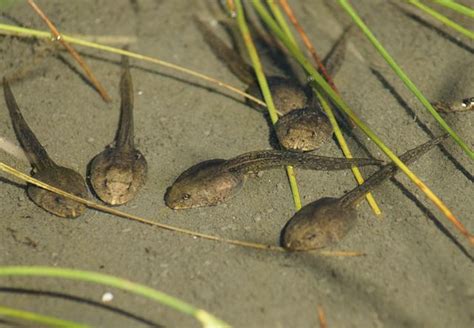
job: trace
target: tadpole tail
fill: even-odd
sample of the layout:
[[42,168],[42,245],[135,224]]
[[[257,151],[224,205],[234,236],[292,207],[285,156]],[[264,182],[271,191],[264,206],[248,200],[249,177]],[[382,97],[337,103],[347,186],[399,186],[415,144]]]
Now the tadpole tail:
[[247,84],[251,84],[255,81],[255,77],[253,73],[253,68],[245,62],[241,56],[224,42],[211,30],[207,24],[202,21],[196,16],[194,16],[194,20],[200,32],[216,57],[226,64],[232,73],[243,82]]
[[354,159],[336,158],[320,156],[305,153],[301,153],[277,150],[267,150],[263,151],[256,151],[243,154],[228,160],[223,168],[233,172],[238,172],[245,173],[251,171],[258,171],[280,167],[289,165],[304,169],[319,170],[338,170],[349,169],[354,166],[379,165],[383,162],[375,159]]
[[120,107],[120,121],[116,136],[116,147],[120,148],[127,147],[134,148],[134,132],[133,109],[134,100],[133,91],[133,84],[129,66],[129,60],[127,56],[122,56],[122,73],[120,83],[121,109]]
[[46,151],[35,136],[23,117],[17,104],[7,79],[4,76],[3,81],[4,96],[15,133],[31,165],[39,171],[51,167],[56,165],[49,156]]
[[[367,192],[369,192],[387,179],[395,175],[399,169],[395,164],[391,163],[385,165],[378,171],[372,175],[361,185],[350,191],[339,199],[343,206],[351,206],[359,200],[363,198]],[[449,134],[444,134],[410,150],[399,156],[400,160],[407,165],[411,164],[438,144],[442,142]]]
[[332,47],[327,55],[323,60],[323,63],[327,72],[329,76],[334,77],[337,73],[341,67],[346,57],[347,43],[352,30],[353,25],[352,24],[344,30],[342,34]]

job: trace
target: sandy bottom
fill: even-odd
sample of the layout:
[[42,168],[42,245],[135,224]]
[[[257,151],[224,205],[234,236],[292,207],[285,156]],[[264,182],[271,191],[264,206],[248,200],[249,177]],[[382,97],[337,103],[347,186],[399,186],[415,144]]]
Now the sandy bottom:
[[[472,248],[423,195],[402,175],[378,189],[375,195],[385,215],[377,220],[364,202],[360,208],[357,226],[342,242],[330,249],[366,252],[365,258],[327,258],[314,253],[289,254],[252,250],[153,228],[91,210],[77,220],[58,219],[35,206],[26,196],[24,184],[2,174],[0,189],[0,265],[44,265],[91,270],[123,277],[158,289],[207,310],[237,327],[317,327],[317,304],[323,305],[330,327],[472,327],[474,323]],[[174,71],[134,60],[136,143],[149,162],[149,180],[137,199],[119,209],[160,222],[230,238],[277,245],[281,228],[295,211],[284,169],[272,170],[248,182],[240,194],[223,206],[176,212],[166,207],[162,198],[166,189],[183,170],[200,161],[212,158],[228,158],[247,151],[270,148],[268,126],[262,115],[246,106],[240,97]],[[65,54],[35,62],[34,74],[12,86],[22,112],[53,159],[84,174],[89,161],[113,140],[119,113],[118,83],[120,72],[118,56],[83,48],[80,49],[114,100],[106,105],[75,69],[70,68],[71,59]],[[245,88],[209,50],[190,18],[194,12],[207,20],[213,18],[205,1],[137,1],[138,7],[126,0],[50,1],[40,3],[63,32],[133,38],[131,50],[180,64]],[[356,5],[391,53],[430,100],[451,101],[474,95],[473,42],[460,37],[457,33],[416,20],[382,1],[372,0]],[[0,284],[0,304],[100,326],[114,327],[171,326],[196,326],[194,319],[140,297],[90,284],[37,278],[1,279]],[[398,154],[429,139],[427,130],[438,136],[440,128],[375,53],[358,31],[351,36],[352,45],[336,81],[346,101]],[[470,231],[474,231],[472,174],[474,165],[450,139],[444,145],[457,164],[437,148],[411,167],[443,199]],[[348,23],[344,13],[331,10],[323,1],[299,1],[295,11],[321,53],[326,53]],[[304,204],[323,196],[338,196],[355,186],[350,172],[315,172],[296,170]],[[1,36],[0,63],[2,75],[32,64],[33,43]],[[474,140],[472,112],[446,116],[446,120],[471,146]],[[25,3],[19,3],[5,9],[8,14],[31,27],[46,29]],[[5,106],[1,99],[0,136],[17,144]],[[25,172],[31,170],[27,163],[1,151],[0,160]],[[342,156],[334,142],[322,147],[321,155]],[[355,132],[376,158],[385,158],[369,140]],[[109,290],[115,295],[112,303],[101,303],[101,296]],[[472,20],[452,15],[458,21],[473,29]],[[367,156],[351,141],[355,154]]]

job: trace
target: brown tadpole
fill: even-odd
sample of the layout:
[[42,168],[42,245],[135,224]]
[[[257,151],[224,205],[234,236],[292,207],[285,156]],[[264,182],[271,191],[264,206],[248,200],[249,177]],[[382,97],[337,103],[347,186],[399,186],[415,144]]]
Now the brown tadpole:
[[328,118],[322,111],[314,109],[313,106],[299,110],[293,111],[281,117],[275,124],[275,132],[280,143],[285,149],[295,151],[300,151],[304,152],[316,150],[322,145],[326,143],[332,136],[333,132],[333,128]]
[[445,113],[452,113],[468,111],[474,111],[474,97],[469,97],[464,99],[447,103],[449,102],[440,101],[432,103],[433,106],[439,111]]
[[[311,151],[317,149],[332,136],[333,129],[326,115],[322,112],[312,94],[311,90],[308,86],[304,86],[294,80],[281,76],[268,76],[267,80],[274,104],[276,109],[282,116],[275,126],[277,137],[282,145],[286,150],[299,151]],[[195,21],[206,42],[218,59],[225,63],[229,69],[235,76],[248,85],[246,92],[258,98],[263,99],[260,88],[252,67],[246,63],[243,58],[216,35],[207,24],[195,16]],[[265,111],[264,107],[249,101],[247,103],[260,111]]]
[[[9,112],[14,130],[17,137],[33,169],[31,175],[35,178],[43,182],[83,198],[89,197],[86,185],[83,177],[77,172],[69,168],[57,165],[49,156],[28,125],[22,115],[6,78],[3,78],[3,86],[5,99]],[[87,209],[84,205],[63,197],[54,193],[38,187],[34,185],[28,184],[27,189],[27,193],[31,200],[40,207],[49,212],[60,217],[75,218],[81,215]]]
[[90,166],[90,183],[96,195],[104,202],[111,205],[119,205],[124,204],[133,199],[146,181],[147,171],[147,163],[143,155],[139,150],[135,148],[134,141],[133,106],[133,86],[129,66],[128,57],[122,56],[122,73],[120,83],[121,109],[119,126],[116,135],[114,145],[107,148],[92,159]]
[[[291,218],[283,229],[281,237],[282,246],[289,250],[301,251],[321,248],[337,242],[344,238],[354,225],[357,217],[356,205],[364,198],[365,194],[381,184],[382,182],[391,177],[398,171],[398,167],[391,163],[384,166],[378,171],[371,176],[361,185],[355,188],[339,198],[324,197],[306,205]],[[400,158],[406,165],[412,163],[436,145],[443,141],[447,135],[443,135],[427,142],[401,155]]]
[[237,194],[241,189],[249,173],[290,165],[304,169],[319,170],[338,170],[349,169],[354,166],[375,165],[381,165],[381,161],[373,159],[350,159],[319,156],[310,154],[276,150],[251,151],[228,160],[220,159],[213,159],[199,163],[184,171],[168,189],[165,195],[165,204],[172,209],[185,209],[208,206],[214,206],[226,201]]

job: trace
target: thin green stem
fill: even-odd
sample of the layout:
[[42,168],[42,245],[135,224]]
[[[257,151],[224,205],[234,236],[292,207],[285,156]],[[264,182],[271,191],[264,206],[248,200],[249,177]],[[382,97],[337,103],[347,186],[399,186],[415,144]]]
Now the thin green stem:
[[86,328],[91,327],[84,324],[80,324],[72,321],[64,320],[49,316],[43,315],[36,313],[28,311],[20,310],[3,306],[0,306],[0,317],[6,317],[18,319],[33,322],[39,325],[45,325],[49,327],[60,328]]
[[432,2],[437,3],[450,9],[467,16],[471,18],[474,18],[474,9],[469,8],[463,5],[451,0],[431,0]]
[[[255,46],[251,37],[249,29],[247,25],[242,5],[240,0],[235,0],[235,5],[237,16],[237,22],[243,38],[257,78],[264,99],[272,122],[274,125],[278,120],[278,116],[272,97],[260,60]],[[286,168],[295,206],[296,211],[300,210],[302,206],[293,166],[287,166]]]
[[308,73],[313,78],[312,85],[317,88],[321,88],[324,92],[340,109],[344,111],[359,128],[400,168],[427,196],[455,226],[463,235],[467,237],[471,244],[474,244],[474,238],[443,202],[397,157],[395,153],[388,148],[375,134],[349,107],[342,99],[329,85],[324,79],[310,63],[303,54],[285,35],[270,15],[262,4],[260,0],[252,0],[252,4],[264,22],[281,41],[293,56]]
[[204,327],[228,327],[229,325],[221,320],[202,310],[194,307],[176,298],[146,286],[113,276],[100,273],[63,268],[36,266],[4,266],[0,268],[0,276],[37,276],[55,278],[60,278],[95,283],[121,289],[151,299],[176,310],[180,312],[194,317],[200,321]]
[[[321,92],[315,92],[322,106],[325,113],[334,129],[334,133],[342,150],[342,151],[346,158],[352,158],[352,154],[345,140],[341,130],[332,109],[328,103],[320,93]],[[381,215],[381,211],[379,207],[372,194],[370,192],[366,194],[366,198],[375,215],[379,216]],[[358,184],[361,185],[365,182],[360,171],[357,167],[353,166],[352,171]]]
[[471,31],[456,23],[445,16],[441,14],[437,11],[421,3],[420,1],[416,0],[407,0],[409,3],[415,6],[426,13],[438,20],[445,25],[470,38],[470,39],[474,39],[474,32]]
[[[373,45],[408,88],[420,101],[436,120],[445,131],[449,133],[452,138],[456,141],[471,159],[474,159],[474,153],[470,148],[457,134],[454,130],[452,130],[431,104],[396,62],[376,38],[348,2],[347,0],[339,0],[341,7],[345,9],[347,12]],[[413,0],[409,0],[410,2],[414,2]]]
[[285,34],[293,43],[293,44],[297,45],[296,41],[291,30],[286,22],[286,21],[279,7],[275,2],[275,0],[267,0],[270,9],[278,24]]

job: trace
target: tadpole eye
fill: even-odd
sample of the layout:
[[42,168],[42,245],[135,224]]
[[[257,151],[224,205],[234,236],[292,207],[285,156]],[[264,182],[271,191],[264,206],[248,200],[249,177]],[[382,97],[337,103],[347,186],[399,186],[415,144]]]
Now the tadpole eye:
[[186,193],[182,195],[182,199],[184,200],[187,200],[191,198],[191,195]]
[[58,196],[57,195],[54,199],[56,203],[61,204],[63,203],[63,201],[62,197]]

